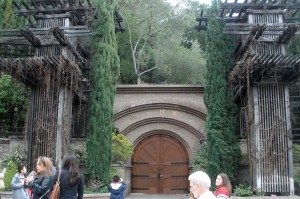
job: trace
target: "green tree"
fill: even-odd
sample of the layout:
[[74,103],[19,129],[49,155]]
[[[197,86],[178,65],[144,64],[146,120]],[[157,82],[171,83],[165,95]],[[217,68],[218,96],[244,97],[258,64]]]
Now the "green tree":
[[[152,83],[203,83],[203,79],[199,73],[204,74],[205,61],[198,48],[197,44],[188,49],[182,46],[182,41],[186,36],[183,37],[183,32],[187,29],[194,29],[196,12],[191,12],[187,10],[172,6],[166,2],[161,0],[137,1],[128,1],[120,0],[118,6],[124,21],[123,25],[126,30],[123,34],[117,34],[118,40],[119,53],[121,61],[121,77],[120,79],[122,83],[137,83],[141,82]],[[191,39],[195,41],[196,37]],[[198,32],[192,31],[196,34]]]
[[226,173],[234,182],[235,171],[238,165],[240,154],[239,141],[237,135],[237,129],[238,125],[237,120],[237,106],[234,102],[233,92],[228,85],[229,70],[234,66],[233,43],[230,38],[222,33],[224,25],[222,21],[216,19],[217,2],[214,0],[210,20],[208,25],[206,41],[206,57],[207,63],[206,84],[204,100],[207,108],[208,113],[206,121],[207,143],[207,154],[208,166],[207,170],[211,178],[213,179],[221,172]]
[[4,74],[0,76],[0,125],[1,125],[3,129],[2,130],[8,132],[14,130],[11,128],[16,127],[23,127],[25,122],[28,105],[27,100],[27,96],[28,92],[24,86],[25,85],[14,82],[11,76]]
[[111,160],[111,131],[112,133],[114,128],[113,119],[113,108],[115,92],[115,86],[119,73],[119,59],[117,53],[114,20],[115,2],[112,0],[98,0],[95,2],[98,12],[98,17],[93,25],[94,31],[92,39],[92,44],[93,56],[91,62],[91,85],[92,91],[90,95],[90,101],[88,125],[87,152],[87,165],[90,176],[92,179],[99,180],[103,182],[108,182],[109,178],[109,171]]
[[[14,11],[13,0],[9,0],[3,1],[5,0],[0,0],[0,28],[8,29],[17,28],[21,28],[25,26],[25,22],[26,22],[25,18],[22,16],[17,16]],[[17,3],[21,0],[16,0],[16,4]]]
[[[7,132],[11,131],[15,131],[14,127],[20,127],[24,126],[28,106],[27,99],[26,99],[29,92],[23,84],[15,82],[10,75],[4,74],[0,74],[0,124],[3,128],[2,130]],[[10,29],[25,26],[25,21],[24,17],[20,17],[15,15],[12,0],[3,1],[5,0],[0,0],[0,29]],[[2,57],[1,53],[0,57]]]

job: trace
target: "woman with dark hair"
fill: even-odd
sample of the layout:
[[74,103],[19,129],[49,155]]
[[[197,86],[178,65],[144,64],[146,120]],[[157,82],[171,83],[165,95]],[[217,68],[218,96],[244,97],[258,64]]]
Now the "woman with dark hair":
[[225,199],[229,198],[231,194],[232,188],[229,178],[225,173],[221,173],[217,176],[216,181],[216,185],[217,187],[215,193],[214,193],[217,198],[220,199]]
[[63,160],[62,167],[60,171],[56,172],[53,183],[55,184],[58,179],[59,174],[60,172],[60,199],[82,199],[83,197],[84,181],[83,176],[80,171],[78,163],[76,157],[73,155],[66,155]]
[[33,177],[35,178],[26,178],[25,181],[28,186],[32,192],[33,196],[33,199],[44,199],[48,198],[49,192],[50,187],[52,183],[53,173],[52,168],[52,164],[51,160],[47,157],[42,156],[38,158],[36,165],[36,172],[37,174]]
[[24,188],[26,175],[25,175],[27,171],[26,167],[23,165],[19,165],[17,169],[18,169],[18,173],[16,173],[12,180],[11,184],[13,196],[13,199],[29,199],[29,195],[28,194],[25,190]]

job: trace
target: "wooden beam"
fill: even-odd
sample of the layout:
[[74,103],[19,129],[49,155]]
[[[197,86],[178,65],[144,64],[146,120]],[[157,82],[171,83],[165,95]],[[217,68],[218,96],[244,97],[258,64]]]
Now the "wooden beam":
[[41,43],[40,39],[36,37],[34,33],[30,30],[29,29],[23,30],[21,28],[20,33],[35,47],[41,47]]
[[72,7],[67,7],[69,8],[49,8],[46,10],[32,9],[34,10],[18,10],[17,9],[16,14],[23,16],[29,15],[44,14],[62,14],[68,12],[75,12],[84,14],[90,12],[92,10],[96,11],[95,10],[95,8],[90,8],[80,7],[76,8]]
[[292,36],[294,36],[294,35],[297,31],[297,30],[296,26],[292,25],[289,25],[285,30],[279,37],[277,41],[279,43],[285,43],[289,41]]
[[240,8],[246,9],[250,8],[258,10],[265,10],[280,9],[278,8],[285,9],[300,9],[300,3],[297,2],[297,3],[276,4],[270,3],[253,3],[255,4],[249,3],[221,3],[220,6],[221,9],[242,9]]

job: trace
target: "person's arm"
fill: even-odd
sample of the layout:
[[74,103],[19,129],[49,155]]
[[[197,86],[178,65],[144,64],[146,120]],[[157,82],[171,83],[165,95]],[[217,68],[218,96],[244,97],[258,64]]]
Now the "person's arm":
[[127,184],[122,181],[121,189],[119,190],[124,191],[125,191],[127,187]]
[[83,198],[84,186],[84,179],[82,173],[81,175],[80,182],[78,188],[78,197],[76,198],[81,199]]
[[11,182],[11,188],[14,190],[22,188],[24,184],[21,182],[17,182],[17,177],[13,177],[12,181]]
[[49,189],[52,183],[52,181],[50,175],[48,175],[42,180],[42,184],[41,185],[37,182],[38,180],[37,178],[30,182],[28,185],[32,191],[32,192],[40,194],[42,194],[46,193]]
[[59,172],[57,172],[53,178],[50,188],[50,192],[52,192],[53,188],[53,185],[57,182],[58,178],[58,176]]

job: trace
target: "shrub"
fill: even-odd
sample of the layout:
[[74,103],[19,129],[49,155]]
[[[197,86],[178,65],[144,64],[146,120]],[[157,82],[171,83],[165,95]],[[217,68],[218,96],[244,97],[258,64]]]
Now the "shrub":
[[237,196],[252,196],[253,194],[253,190],[252,192],[251,186],[250,186],[246,184],[241,184],[237,186],[236,186],[234,190],[234,194]]
[[196,170],[206,169],[207,167],[208,162],[207,161],[207,146],[204,146],[200,148],[195,155],[193,162],[193,168],[196,172]]
[[[126,159],[131,155],[133,151],[133,147],[132,145],[127,138],[123,134],[117,133],[112,133],[112,161],[110,161],[114,164],[124,164]],[[72,144],[71,146],[71,150],[72,154],[74,154],[79,162],[80,163],[86,163],[87,156],[86,145],[78,144]]]
[[110,167],[109,177],[110,181],[115,175],[121,176],[120,175],[117,169],[113,167]]
[[80,145],[82,144],[75,145],[77,144],[73,144],[71,145],[71,149],[72,155],[73,153],[76,157],[79,163],[86,163],[87,156],[86,145]]
[[117,133],[113,133],[112,136],[112,163],[119,164],[124,164],[126,159],[131,155],[133,151],[133,147],[131,143],[129,141],[123,134]]
[[251,189],[253,188],[246,183],[242,183],[235,187],[234,191],[234,195],[243,197],[250,196],[264,196],[265,194],[265,193],[258,189]]
[[7,191],[11,191],[11,183],[12,179],[14,176],[18,171],[17,169],[18,163],[14,162],[10,162],[7,166],[6,164],[6,172],[4,178],[5,190]]
[[300,162],[300,144],[293,144],[293,161],[296,162]]
[[4,168],[6,168],[6,172],[4,176],[5,190],[11,190],[11,181],[14,175],[18,172],[17,170],[17,166],[20,164],[24,164],[26,160],[26,154],[24,150],[22,148],[18,147],[14,149],[13,149],[11,154],[2,160],[2,162],[1,162]]

